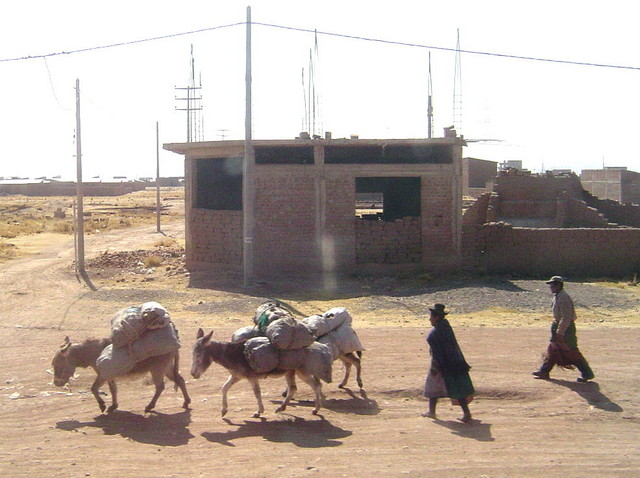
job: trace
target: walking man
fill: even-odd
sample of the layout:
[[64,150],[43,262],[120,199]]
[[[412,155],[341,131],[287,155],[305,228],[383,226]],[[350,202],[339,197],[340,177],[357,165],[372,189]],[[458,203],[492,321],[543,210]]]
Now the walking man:
[[546,356],[543,363],[538,371],[532,373],[535,379],[549,379],[549,373],[555,365],[567,368],[577,367],[582,376],[576,380],[580,382],[586,382],[594,378],[594,374],[587,361],[582,355],[578,348],[575,323],[576,315],[573,301],[564,289],[564,279],[559,276],[554,276],[547,282],[553,295],[552,311],[554,320],[551,326],[551,337]]

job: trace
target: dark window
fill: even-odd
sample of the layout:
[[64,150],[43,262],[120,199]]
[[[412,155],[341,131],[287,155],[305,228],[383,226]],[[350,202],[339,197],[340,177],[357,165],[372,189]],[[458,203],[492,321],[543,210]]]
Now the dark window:
[[313,146],[257,146],[255,149],[255,160],[256,164],[313,164],[314,160],[314,150]]
[[[419,217],[421,209],[420,178],[416,177],[361,177],[356,179],[356,196],[361,202],[364,197],[372,198],[381,197],[382,207],[380,208],[380,199],[377,203],[373,202],[378,210],[370,213],[360,215],[365,219],[391,221],[405,217]],[[365,209],[361,203],[356,205],[356,210]]]
[[373,146],[325,146],[325,163],[330,164],[438,164],[452,163],[453,158],[451,145],[432,144],[434,145],[395,145]]
[[232,157],[230,158],[200,159],[196,160],[196,180],[194,198],[195,202],[194,207],[198,208],[218,210],[242,210],[242,171],[243,157]]

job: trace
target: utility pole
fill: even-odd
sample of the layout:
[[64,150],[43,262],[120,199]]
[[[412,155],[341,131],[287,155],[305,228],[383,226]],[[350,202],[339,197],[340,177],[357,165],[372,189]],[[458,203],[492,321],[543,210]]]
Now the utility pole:
[[431,63],[431,52],[429,52],[428,59],[428,102],[427,106],[428,124],[428,138],[431,139],[433,134],[433,118],[432,95],[432,86]]
[[156,199],[157,205],[156,209],[157,221],[157,232],[161,232],[160,209],[160,172],[159,149],[159,124],[156,120]]
[[255,193],[254,188],[254,164],[255,158],[252,146],[252,112],[251,108],[252,100],[252,92],[251,85],[252,81],[251,60],[251,7],[247,6],[246,34],[246,64],[245,85],[246,89],[245,112],[245,128],[243,174],[243,255],[244,285],[248,286],[253,282],[254,266],[254,249],[253,238],[255,221],[254,212]]
[[86,275],[85,266],[84,235],[83,195],[82,184],[82,164],[81,141],[80,101],[80,92],[79,79],[76,79],[76,154],[77,176],[77,197],[76,240],[77,247],[76,256],[76,271],[81,275]]

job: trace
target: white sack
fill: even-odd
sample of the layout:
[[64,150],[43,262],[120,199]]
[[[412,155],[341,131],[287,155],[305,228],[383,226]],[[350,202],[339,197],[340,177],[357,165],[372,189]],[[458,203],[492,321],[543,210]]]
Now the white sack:
[[237,329],[232,335],[231,341],[236,342],[252,338],[259,336],[259,330],[257,326],[248,326]]
[[136,363],[150,357],[161,355],[175,351],[180,348],[180,344],[177,332],[171,322],[168,326],[156,329],[148,330],[144,333],[133,343],[127,347],[113,347],[113,345],[107,346],[96,360],[96,365],[101,376],[108,379],[127,373],[132,369]]
[[161,328],[167,326],[170,322],[170,317],[165,308],[156,302],[148,302],[138,307],[135,306],[126,308],[119,311],[112,317],[111,324],[112,333],[111,336],[114,347],[120,347],[125,346],[134,342],[147,330]]
[[321,337],[345,323],[351,326],[352,318],[346,308],[342,307],[336,307],[327,311],[321,315],[315,315],[302,319],[301,323],[305,324],[316,337]]
[[279,349],[284,350],[298,349],[306,347],[316,341],[314,336],[305,324],[296,322],[292,317],[283,317],[269,324],[266,330],[266,335],[274,346]]
[[253,320],[255,325],[259,324],[264,315],[267,325],[276,320],[283,317],[291,317],[290,312],[280,307],[279,306],[277,301],[269,301],[262,304],[257,308]]
[[366,350],[362,345],[357,335],[351,326],[344,322],[341,326],[318,339],[318,342],[329,345],[333,355],[334,361],[340,354],[344,354]]
[[244,354],[252,369],[258,373],[266,373],[271,371],[278,366],[279,354],[278,350],[271,344],[268,338],[264,337],[255,337],[247,340],[244,345]]

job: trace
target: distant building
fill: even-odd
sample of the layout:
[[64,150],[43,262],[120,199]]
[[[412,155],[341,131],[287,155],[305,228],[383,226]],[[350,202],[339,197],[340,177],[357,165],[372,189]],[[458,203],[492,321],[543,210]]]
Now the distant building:
[[627,170],[627,167],[605,167],[604,169],[590,170],[582,170],[580,178],[583,187],[593,195],[601,199],[611,199],[623,204],[627,203],[640,204],[640,173]]
[[476,196],[481,193],[492,189],[498,170],[498,162],[467,157],[463,159],[463,196]]
[[500,163],[500,170],[503,171],[510,169],[524,170],[523,169],[522,160],[507,160]]

